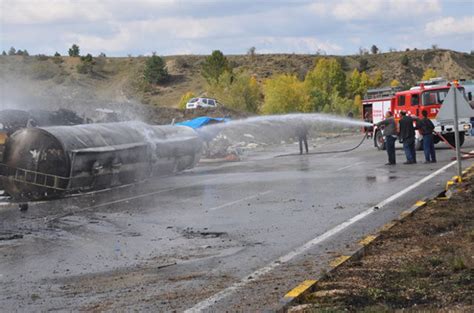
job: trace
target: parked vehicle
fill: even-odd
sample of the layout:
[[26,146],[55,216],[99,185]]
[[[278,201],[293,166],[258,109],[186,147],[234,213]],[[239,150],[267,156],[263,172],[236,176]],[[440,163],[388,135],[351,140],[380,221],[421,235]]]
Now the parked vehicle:
[[193,98],[189,100],[186,105],[186,109],[206,108],[212,107],[211,108],[217,107],[218,103],[219,102],[215,99],[209,98]]

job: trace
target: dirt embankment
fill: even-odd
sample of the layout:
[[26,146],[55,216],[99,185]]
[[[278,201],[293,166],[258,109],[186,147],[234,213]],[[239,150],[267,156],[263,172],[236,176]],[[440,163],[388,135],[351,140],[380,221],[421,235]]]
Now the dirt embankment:
[[[201,66],[207,56],[189,55],[164,57],[171,77],[168,82],[155,86],[147,86],[142,79],[146,57],[130,57],[114,58],[100,57],[94,58],[93,73],[85,74],[78,73],[77,68],[81,59],[72,57],[22,56],[0,56],[0,82],[5,87],[2,101],[23,107],[26,105],[42,109],[53,106],[57,108],[89,108],[104,107],[108,109],[124,111],[133,103],[172,108],[177,106],[183,94],[191,92],[198,96],[206,95],[206,83],[201,74]],[[383,85],[387,87],[394,78],[408,86],[419,80],[428,67],[437,71],[438,75],[451,79],[472,79],[474,75],[474,55],[448,50],[419,50],[383,53],[371,55],[328,56],[322,55],[276,54],[236,55],[228,56],[229,62],[238,71],[247,71],[254,75],[260,84],[267,78],[281,73],[296,74],[301,80],[321,57],[334,57],[339,60],[346,75],[350,75],[355,68],[365,71],[372,75],[379,70],[383,73]],[[401,62],[402,55],[410,60],[404,66]]]
[[461,191],[448,200],[433,201],[410,217],[384,234],[366,250],[365,255],[360,259],[343,265],[319,282],[316,291],[308,295],[304,300],[306,304],[291,309],[292,312],[337,312],[341,311],[362,312],[391,312],[397,310],[440,312],[474,312],[474,177],[470,177],[461,185]]

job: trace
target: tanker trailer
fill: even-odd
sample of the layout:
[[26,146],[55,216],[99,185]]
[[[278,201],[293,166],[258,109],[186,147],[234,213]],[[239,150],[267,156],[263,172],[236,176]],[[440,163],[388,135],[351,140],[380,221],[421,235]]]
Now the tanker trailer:
[[3,161],[0,165],[0,177],[4,185],[5,190],[14,200],[25,201],[59,198],[67,194],[93,191],[118,186],[136,183],[156,176],[170,174],[194,167],[199,160],[202,149],[202,140],[193,129],[182,126],[153,126],[140,122],[122,122],[118,123],[94,124],[32,128],[21,129],[10,136],[6,143]]

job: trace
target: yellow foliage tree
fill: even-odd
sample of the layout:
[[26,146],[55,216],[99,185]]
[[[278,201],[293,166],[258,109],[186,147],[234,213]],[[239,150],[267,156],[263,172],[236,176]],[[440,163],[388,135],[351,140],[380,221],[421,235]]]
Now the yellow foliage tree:
[[186,109],[186,105],[189,100],[195,97],[196,97],[193,92],[186,92],[181,98],[179,103],[178,106],[179,109]]
[[437,72],[433,69],[429,68],[427,68],[424,73],[422,79],[423,80],[428,80],[432,78],[434,78],[438,76]]
[[355,116],[361,112],[362,104],[362,99],[361,95],[356,95],[354,98],[353,104],[353,108],[352,112],[353,112]]
[[400,86],[400,82],[398,80],[394,79],[393,79],[390,84],[391,87],[396,87]]
[[294,112],[311,112],[312,110],[308,95],[305,91],[304,83],[299,80],[295,75],[281,74],[266,80],[264,84],[264,93],[265,99],[261,111],[265,114],[280,114]]
[[255,77],[252,76],[245,72],[230,73],[226,71],[219,78],[217,82],[209,84],[207,90],[209,95],[216,98],[230,108],[241,111],[257,112],[261,102],[261,94],[259,85]]
[[374,74],[372,79],[371,80],[371,87],[378,87],[382,84],[383,80],[383,72],[381,70],[377,70]]

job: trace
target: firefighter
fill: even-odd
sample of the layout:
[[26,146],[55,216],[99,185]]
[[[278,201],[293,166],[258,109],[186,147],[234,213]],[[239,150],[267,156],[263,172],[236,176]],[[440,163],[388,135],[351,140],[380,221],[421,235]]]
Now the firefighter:
[[396,124],[393,115],[391,111],[386,111],[385,119],[373,125],[379,127],[384,126],[383,133],[385,140],[385,144],[388,157],[388,162],[384,165],[396,165],[395,143],[397,136]]
[[400,137],[400,141],[403,145],[403,147],[407,161],[403,164],[417,164],[416,158],[415,141],[415,129],[414,124],[413,126],[414,121],[418,121],[420,119],[409,116],[407,116],[405,111],[400,111],[401,117],[399,124],[399,128],[400,132],[399,137]]
[[433,139],[433,132],[435,127],[431,120],[428,118],[428,114],[427,110],[423,110],[422,115],[423,117],[418,124],[419,130],[423,136],[423,147],[425,158],[425,163],[436,163],[436,156]]
[[307,140],[308,130],[308,125],[307,125],[303,122],[296,127],[296,136],[298,137],[299,145],[300,155],[303,154],[303,142],[304,144],[307,155],[308,153],[308,144]]

